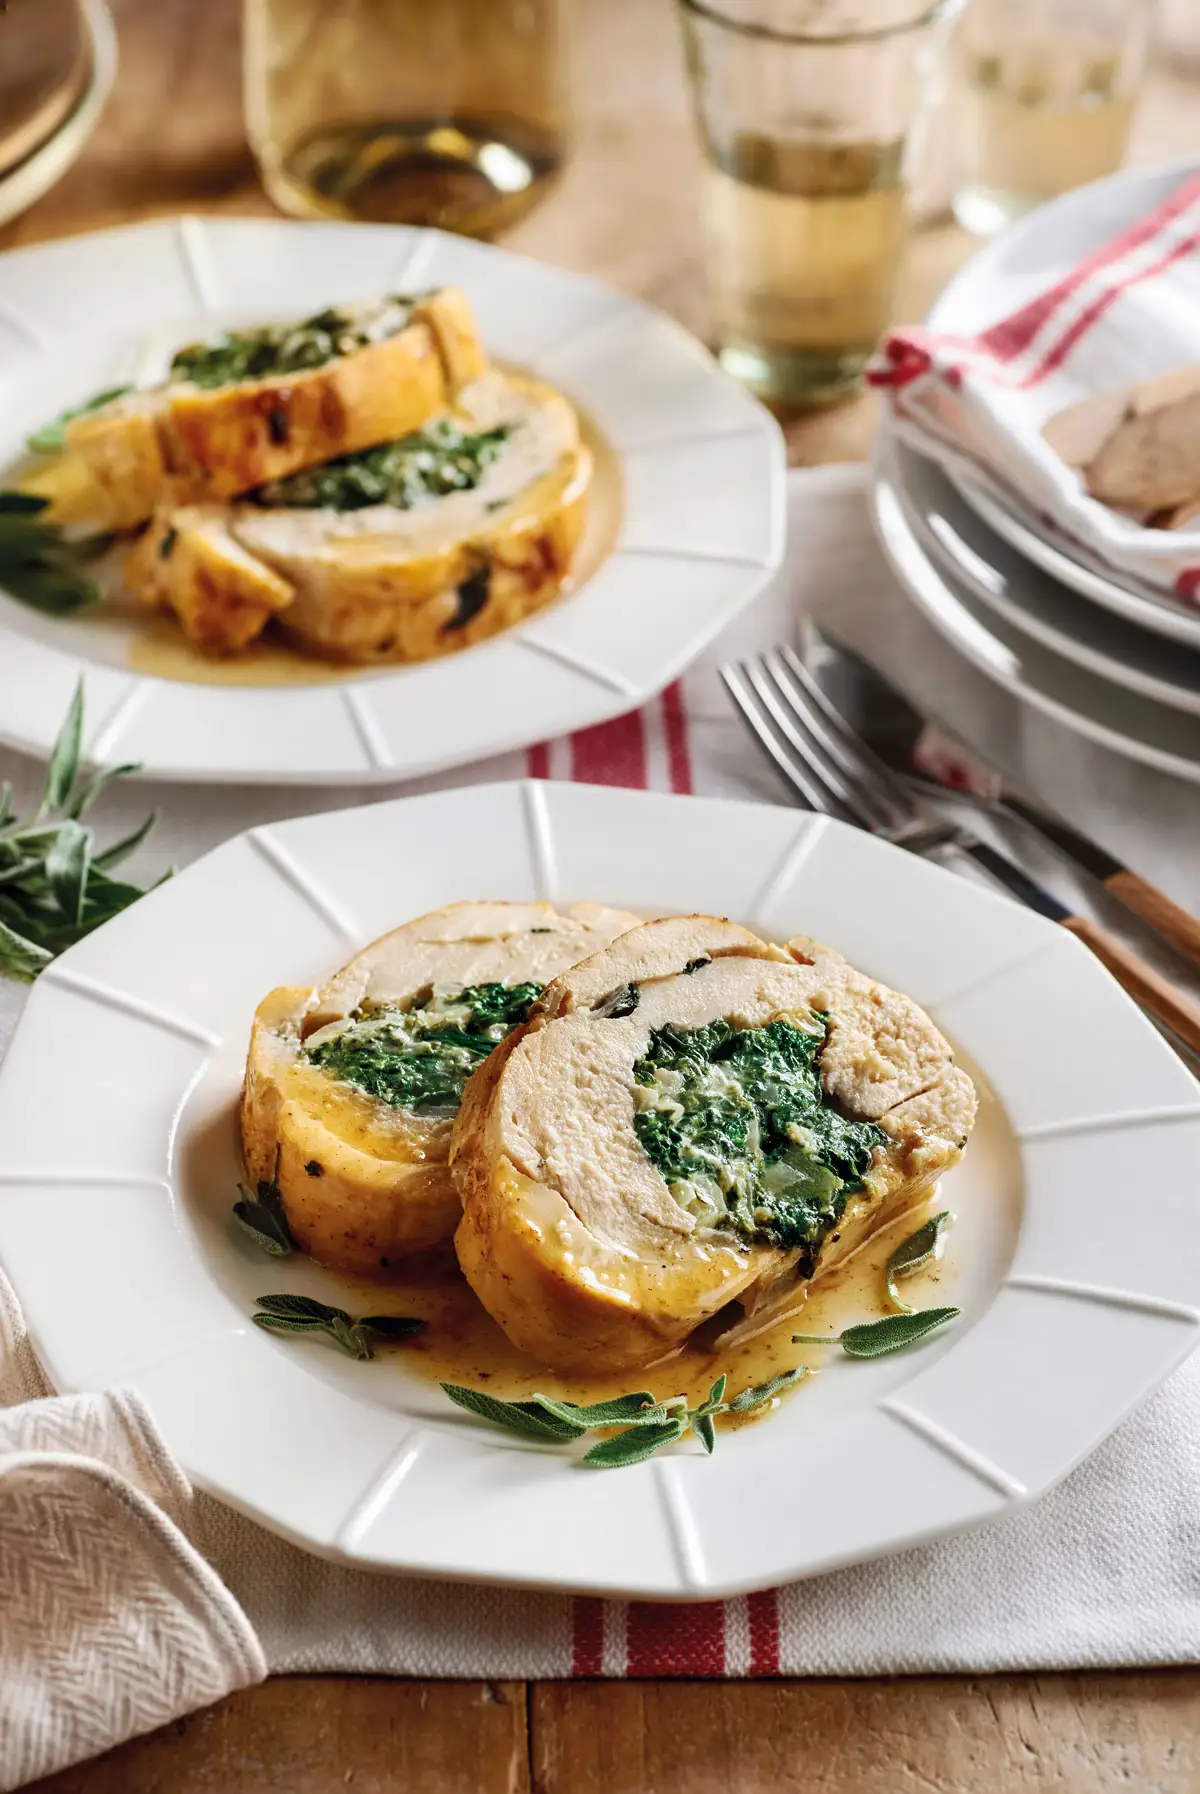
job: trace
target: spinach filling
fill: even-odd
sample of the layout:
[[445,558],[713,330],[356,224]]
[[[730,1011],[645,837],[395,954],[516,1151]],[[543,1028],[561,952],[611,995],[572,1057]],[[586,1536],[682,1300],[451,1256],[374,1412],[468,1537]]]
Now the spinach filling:
[[341,310],[333,306],[298,322],[229,331],[215,342],[190,344],[178,350],[171,364],[171,378],[209,390],[238,382],[314,369],[397,333],[410,321],[413,300],[391,295],[376,306]]
[[812,1028],[778,1020],[750,1030],[719,1020],[693,1031],[667,1026],[653,1031],[646,1053],[634,1066],[634,1127],[641,1145],[667,1181],[676,1200],[703,1224],[732,1230],[746,1240],[784,1248],[804,1247],[810,1265],[823,1238],[840,1220],[848,1194],[861,1188],[875,1148],[888,1138],[874,1123],[849,1119],[832,1106],[823,1091],[818,1060],[828,1032],[828,1017],[814,1010]]
[[304,1049],[304,1057],[336,1078],[393,1107],[419,1109],[439,1106],[456,1109],[467,1079],[513,1028],[525,1021],[540,992],[541,985],[488,983],[461,988],[436,987],[430,996],[407,1009],[389,1005],[357,1014],[345,1023],[320,1031]]
[[440,419],[423,429],[378,447],[343,456],[261,486],[250,497],[261,505],[350,511],[382,503],[406,510],[456,491],[473,490],[502,450],[510,431],[503,426],[479,433],[465,432],[449,418]]

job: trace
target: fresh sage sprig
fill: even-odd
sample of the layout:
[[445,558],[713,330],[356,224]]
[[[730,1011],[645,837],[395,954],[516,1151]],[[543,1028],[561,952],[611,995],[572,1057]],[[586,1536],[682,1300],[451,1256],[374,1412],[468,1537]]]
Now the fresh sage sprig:
[[582,1405],[539,1394],[524,1402],[508,1402],[468,1387],[443,1382],[442,1388],[452,1401],[477,1417],[526,1437],[559,1444],[578,1440],[593,1430],[617,1427],[623,1429],[593,1446],[580,1461],[594,1468],[624,1467],[644,1460],[691,1431],[710,1455],[715,1446],[715,1418],[728,1413],[742,1414],[768,1403],[807,1374],[806,1367],[797,1367],[762,1384],[745,1389],[731,1401],[725,1401],[727,1377],[720,1375],[701,1404],[690,1410],[683,1395],[657,1400],[650,1391],[639,1391],[594,1404]]
[[51,615],[67,615],[95,604],[103,596],[101,586],[85,572],[86,565],[111,546],[112,535],[102,532],[69,539],[58,525],[41,516],[51,502],[42,496],[4,489],[0,493],[0,588],[30,607]]
[[244,1185],[239,1184],[240,1199],[232,1205],[232,1215],[235,1222],[262,1251],[272,1256],[284,1257],[291,1254],[296,1245],[288,1224],[281,1192],[278,1185],[278,1154],[274,1177],[258,1181],[255,1197],[251,1197]]
[[65,409],[53,419],[28,436],[27,446],[31,452],[41,455],[50,455],[63,452],[66,447],[66,426],[76,418],[99,409],[132,390],[127,383],[104,390],[79,405]]
[[348,1355],[358,1360],[373,1359],[375,1340],[401,1341],[411,1337],[425,1325],[422,1320],[410,1317],[375,1315],[355,1319],[343,1310],[304,1296],[288,1294],[271,1294],[256,1298],[258,1311],[250,1318],[263,1330],[276,1334],[325,1333]]
[[943,1238],[951,1219],[951,1211],[942,1211],[929,1219],[895,1249],[887,1261],[886,1272],[887,1297],[894,1309],[901,1313],[913,1313],[912,1305],[905,1302],[896,1287],[899,1279],[912,1275],[941,1255]]
[[837,1335],[792,1335],[793,1343],[832,1345],[839,1344],[849,1356],[864,1359],[873,1359],[904,1348],[915,1343],[936,1329],[959,1317],[961,1310],[956,1307],[940,1307],[931,1309],[892,1314],[875,1321],[850,1326]]
[[53,749],[41,804],[30,821],[15,818],[11,786],[0,786],[0,974],[31,981],[55,956],[145,894],[142,888],[113,878],[110,873],[142,844],[157,820],[153,813],[129,836],[98,852],[93,832],[82,820],[110,781],[140,769],[127,763],[81,777],[84,700],[80,683]]

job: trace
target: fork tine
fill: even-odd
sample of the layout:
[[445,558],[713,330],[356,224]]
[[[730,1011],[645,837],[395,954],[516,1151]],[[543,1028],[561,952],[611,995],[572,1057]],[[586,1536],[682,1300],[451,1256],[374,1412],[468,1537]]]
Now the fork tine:
[[762,655],[762,664],[774,682],[783,705],[791,710],[794,722],[834,770],[834,774],[866,816],[868,826],[890,830],[912,820],[914,805],[887,781],[878,780],[850,730],[829,724],[822,708],[812,700],[807,684],[797,678],[783,656],[782,648]]
[[790,645],[782,643],[776,651],[782,664],[807,697],[812,709],[818,713],[830,730],[856,758],[861,768],[867,769],[880,787],[905,815],[911,814],[911,803],[903,786],[892,771],[875,753],[834,704],[820,684]]
[[747,686],[743,677],[746,667],[729,663],[719,668],[719,674],[743,722],[786,780],[810,809],[823,814],[838,814],[841,809],[823,782],[814,776],[809,766],[794,754],[781,742],[768,717]]
[[789,700],[781,695],[769,677],[769,668],[763,657],[742,663],[743,669],[756,694],[778,731],[815,776],[830,790],[840,807],[858,825],[872,830],[889,825],[890,818],[872,798],[868,788],[847,778],[832,757],[824,753],[807,727],[803,713],[793,708]]

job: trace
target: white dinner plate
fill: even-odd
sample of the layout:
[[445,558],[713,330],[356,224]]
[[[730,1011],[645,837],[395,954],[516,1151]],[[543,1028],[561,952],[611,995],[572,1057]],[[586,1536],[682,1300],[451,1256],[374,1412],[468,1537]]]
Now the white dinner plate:
[[1200,782],[1200,722],[1196,717],[1117,685],[1062,656],[1004,618],[992,603],[984,604],[944,562],[936,561],[918,534],[904,504],[895,472],[893,438],[880,437],[872,469],[871,498],[877,535],[889,563],[906,591],[939,632],[990,678],[1017,697],[1066,726],[1116,752],[1193,782]]
[[[1161,203],[1197,167],[1194,159],[1165,166],[1132,169],[1075,190],[1039,208],[984,246],[952,279],[936,301],[926,321],[931,330],[973,335],[1021,306],[1062,277],[1085,256]],[[964,498],[995,532],[1027,559],[1105,609],[1156,633],[1200,649],[1200,614],[1145,583],[1117,573],[1083,549],[1070,544],[1039,521],[1014,494],[1004,503],[977,482],[956,472],[951,476]]]
[[1200,654],[1146,632],[1089,603],[1031,563],[994,533],[961,495],[942,468],[893,437],[891,465],[896,494],[908,520],[925,549],[975,597],[1005,621],[1057,653],[1096,674],[1156,702],[1200,716]]
[[[37,1352],[61,1391],[134,1385],[194,1482],[270,1528],[328,1557],[373,1568],[633,1597],[708,1598],[763,1587],[1001,1517],[1056,1482],[1177,1364],[1200,1339],[1200,1212],[1187,1170],[1200,1156],[1200,1089],[1132,1003],[1074,937],[981,887],[847,827],[791,809],[535,782],[461,789],[272,825],[228,842],[57,960],[38,980],[0,1073],[0,1259],[20,1298]],[[759,1425],[720,1435],[712,1458],[690,1444],[633,1467],[599,1474],[471,1419],[405,1367],[403,1349],[361,1365],[314,1341],[270,1338],[247,1320],[256,1294],[286,1288],[337,1300],[337,1284],[303,1260],[267,1260],[230,1228],[237,1095],[252,1010],[273,984],[321,979],[368,938],[419,912],[481,890],[505,899],[602,899],[646,914],[698,909],[742,918],[775,939],[809,931],[924,1003],[979,1076],[984,1100],[974,1138],[943,1192],[956,1216],[937,1296],[961,1304],[964,1319],[920,1347],[868,1364],[839,1354]]]
[[778,425],[681,326],[652,308],[597,282],[449,234],[388,226],[183,218],[16,250],[0,261],[0,468],[19,465],[28,432],[64,407],[168,358],[177,345],[229,325],[298,314],[357,296],[455,283],[465,289],[492,355],[546,377],[579,404],[601,450],[592,514],[613,539],[589,578],[517,629],[431,663],[338,675],[291,656],[296,683],[231,685],[160,676],[139,619],[101,610],[65,618],[44,617],[0,593],[0,740],[38,755],[48,754],[78,676],[87,675],[90,758],[141,762],[150,777],[197,781],[362,785],[416,776],[585,727],[638,706],[677,676],[764,585],[782,553],[785,453]]
[[0,179],[0,225],[22,214],[57,183],[77,159],[96,128],[116,77],[118,56],[116,31],[105,0],[81,0],[81,13],[90,38],[92,70],[86,88],[75,107],[49,138]]

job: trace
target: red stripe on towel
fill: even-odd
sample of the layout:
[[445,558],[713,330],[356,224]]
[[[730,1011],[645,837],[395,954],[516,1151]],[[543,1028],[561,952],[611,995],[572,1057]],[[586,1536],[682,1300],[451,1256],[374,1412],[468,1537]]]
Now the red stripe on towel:
[[572,1630],[572,1663],[571,1674],[576,1677],[593,1677],[602,1674],[605,1618],[605,1602],[594,1597],[575,1597],[572,1602],[571,1626]]
[[571,776],[573,781],[631,788],[645,788],[647,784],[647,758],[644,723],[640,712],[635,711],[577,733],[571,737]]
[[667,752],[670,789],[673,793],[691,795],[694,789],[687,716],[684,698],[683,680],[679,679],[668,686],[662,696],[664,730]]
[[749,1595],[747,1604],[750,1639],[750,1675],[756,1677],[770,1676],[779,1674],[780,1636],[777,1591],[773,1589]]
[[[1006,363],[1024,352],[1051,316],[1086,280],[1151,240],[1200,198],[1200,177],[1184,183],[1153,214],[1139,220],[1077,264],[1059,283],[1029,302],[1026,306],[978,335],[977,344],[997,360]],[[1117,293],[1160,269],[1154,267],[1113,285],[1105,310]]]
[[722,1602],[687,1605],[672,1605],[633,1602],[628,1609],[627,1674],[631,1677],[656,1677],[673,1676],[722,1677],[725,1672],[725,1608]]
[[527,752],[527,777],[547,780],[550,776],[550,753],[549,744],[544,742],[530,746]]

